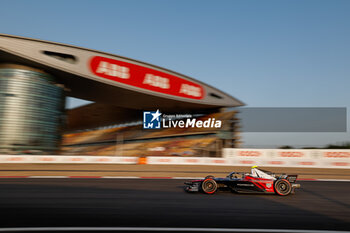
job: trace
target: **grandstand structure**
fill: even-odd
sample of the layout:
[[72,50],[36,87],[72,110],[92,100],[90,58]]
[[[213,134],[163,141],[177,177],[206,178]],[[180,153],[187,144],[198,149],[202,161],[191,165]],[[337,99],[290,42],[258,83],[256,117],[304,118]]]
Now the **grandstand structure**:
[[[184,75],[154,65],[107,53],[63,44],[15,36],[0,34],[0,153],[13,154],[33,153],[40,154],[104,155],[109,156],[147,156],[151,155],[168,156],[217,156],[222,147],[232,148],[239,146],[239,121],[236,117],[236,111],[228,108],[244,105],[241,101],[209,85]],[[154,111],[158,109],[167,114],[192,114],[194,118],[202,120],[213,118],[223,121],[222,128],[183,128],[143,129],[142,124],[143,111]],[[74,97],[94,102],[74,109],[65,109],[65,97]]]
[[79,132],[74,132],[65,134],[63,140],[63,153],[73,155],[98,155],[111,156],[115,155],[120,156],[136,156],[140,157],[147,156],[205,156],[213,157],[220,156],[222,148],[234,148],[238,146],[240,142],[237,130],[239,121],[236,117],[236,111],[230,111],[226,112],[220,112],[200,115],[197,119],[205,120],[209,118],[214,118],[222,121],[223,125],[219,130],[214,128],[169,128],[157,130],[143,130],[141,124],[131,126],[117,127],[110,127],[102,129],[87,130]]

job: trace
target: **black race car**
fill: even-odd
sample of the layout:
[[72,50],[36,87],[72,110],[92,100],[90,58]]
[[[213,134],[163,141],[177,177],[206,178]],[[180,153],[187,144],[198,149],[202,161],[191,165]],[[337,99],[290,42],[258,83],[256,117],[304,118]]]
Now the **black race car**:
[[296,188],[300,188],[300,184],[296,184],[297,175],[291,175],[283,174],[278,176],[271,172],[259,169],[255,166],[251,168],[251,173],[237,172],[232,172],[225,178],[216,178],[212,176],[208,176],[203,179],[189,181],[185,182],[186,185],[185,190],[188,192],[203,192],[207,194],[214,194],[217,190],[238,192],[239,193],[264,193],[277,194],[283,196],[289,195],[290,193],[294,193]]

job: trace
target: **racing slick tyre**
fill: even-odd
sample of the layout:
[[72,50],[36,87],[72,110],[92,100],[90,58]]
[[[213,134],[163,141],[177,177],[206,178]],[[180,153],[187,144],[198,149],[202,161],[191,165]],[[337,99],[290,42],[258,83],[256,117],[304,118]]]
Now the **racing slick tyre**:
[[290,194],[292,190],[292,187],[290,183],[285,179],[281,179],[277,180],[274,184],[274,187],[275,191],[278,195],[285,196]]
[[204,193],[209,194],[213,194],[215,193],[217,189],[217,185],[216,181],[210,178],[209,179],[205,179],[202,183],[202,186],[201,186]]
[[204,178],[206,179],[214,179],[215,177],[211,175],[209,175]]

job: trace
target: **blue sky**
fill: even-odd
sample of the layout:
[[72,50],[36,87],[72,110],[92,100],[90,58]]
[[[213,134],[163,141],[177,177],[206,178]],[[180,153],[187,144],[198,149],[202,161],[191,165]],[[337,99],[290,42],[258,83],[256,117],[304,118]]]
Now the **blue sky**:
[[[350,1],[346,0],[308,0],[274,1],[250,0],[234,1],[175,0],[83,1],[36,1],[0,0],[0,32],[76,45],[129,57],[167,68],[195,78],[214,86],[238,98],[251,107],[350,107],[350,46]],[[350,141],[350,133],[305,133],[301,134],[259,133],[245,133],[242,138],[246,145],[256,146],[288,144],[297,145],[314,145]],[[78,103],[70,101],[73,105]]]

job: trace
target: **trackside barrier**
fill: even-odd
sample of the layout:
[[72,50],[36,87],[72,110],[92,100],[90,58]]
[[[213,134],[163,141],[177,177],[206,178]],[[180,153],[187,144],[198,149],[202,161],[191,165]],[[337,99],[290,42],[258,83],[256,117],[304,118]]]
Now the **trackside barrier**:
[[161,165],[161,164],[168,165],[166,164],[175,165],[215,165],[230,166],[232,163],[232,159],[218,158],[198,157],[161,157],[157,156],[159,157],[147,157],[147,164],[154,164]]
[[100,156],[73,156],[51,155],[0,155],[0,163],[47,163],[68,164],[72,163],[81,164],[142,164],[187,165],[207,165],[230,166],[251,166],[255,165],[273,167],[294,167],[317,168],[343,168],[350,169],[350,150],[300,150],[290,149],[286,150],[278,149],[241,149],[225,148],[223,151],[223,158],[195,157],[163,157],[159,156],[141,157],[142,158],[134,157]]
[[232,165],[237,166],[246,166],[256,165],[274,167],[299,167],[322,168],[350,168],[350,150],[328,150],[306,149],[283,149],[241,149],[225,148],[223,151],[223,158],[231,159]]
[[0,163],[59,163],[66,163],[97,164],[138,164],[138,157],[127,157],[105,156],[72,156],[50,155],[0,155]]

